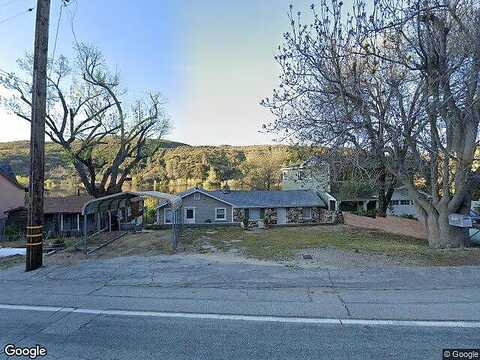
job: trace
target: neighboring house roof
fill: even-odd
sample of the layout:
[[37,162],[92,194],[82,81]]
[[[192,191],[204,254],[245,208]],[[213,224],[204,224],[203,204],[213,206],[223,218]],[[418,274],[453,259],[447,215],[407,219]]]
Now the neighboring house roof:
[[0,163],[0,175],[2,176],[14,185],[20,189],[25,190],[27,190],[17,182],[15,174],[13,170],[9,164],[4,163]]
[[64,213],[68,213],[72,214],[77,213],[81,213],[83,206],[90,200],[94,198],[89,195],[74,195],[76,196],[58,197],[46,197],[44,200],[44,214]]
[[[401,186],[396,188],[395,187],[395,191],[400,192],[407,192],[408,195],[408,188],[407,190],[406,186]],[[421,190],[417,190],[417,192],[427,198],[431,198],[432,196],[429,194]]]
[[322,165],[328,165],[328,161],[324,158],[320,156],[315,156],[311,157],[305,161],[299,164],[294,165],[282,168],[281,170],[290,170],[307,168]]
[[[182,198],[194,193],[198,192],[232,206],[242,208],[263,208],[294,207],[326,207],[325,203],[314,191],[308,190],[291,190],[269,191],[264,190],[240,191],[224,191],[220,190],[214,191],[208,191],[198,188],[194,188],[179,194]],[[167,204],[161,204],[159,207],[165,206]]]
[[[340,201],[363,201],[368,200],[370,201],[377,200],[378,196],[374,191],[370,191],[372,192],[364,192],[357,194],[357,196],[349,198],[343,199]],[[408,194],[408,191],[405,186],[401,186],[394,189],[394,193],[403,192]],[[421,190],[417,190],[418,192],[427,198],[431,198],[431,195]]]

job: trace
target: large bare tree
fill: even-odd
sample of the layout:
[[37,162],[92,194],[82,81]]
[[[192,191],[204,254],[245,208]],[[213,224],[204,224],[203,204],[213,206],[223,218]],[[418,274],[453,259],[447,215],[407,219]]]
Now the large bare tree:
[[[89,194],[98,197],[120,192],[124,183],[135,168],[149,157],[154,155],[161,148],[161,137],[169,130],[169,121],[164,109],[164,103],[159,93],[150,93],[129,107],[121,100],[126,98],[127,93],[121,86],[118,73],[110,71],[100,51],[93,47],[82,44],[76,48],[76,58],[72,67],[66,58],[62,56],[54,62],[50,62],[48,80],[48,112],[46,120],[46,134],[54,142],[62,146],[73,164],[81,180]],[[31,106],[30,95],[31,88],[32,58],[28,55],[18,63],[23,76],[12,73],[0,78],[0,83],[13,92],[13,96],[5,101],[10,110],[20,118],[30,121]]]
[[295,14],[291,5],[289,15],[291,31],[284,34],[284,45],[279,47],[279,53],[275,58],[281,69],[279,89],[274,90],[273,97],[266,99],[261,103],[272,111],[276,120],[267,126],[270,131],[282,132],[295,138],[306,144],[328,146],[333,150],[328,153],[335,158],[342,155],[344,148],[353,148],[357,160],[349,163],[358,165],[358,172],[368,174],[368,181],[377,192],[379,205],[377,211],[379,216],[384,216],[394,188],[395,175],[387,171],[385,155],[383,149],[389,137],[385,130],[386,115],[390,100],[390,95],[386,89],[382,75],[377,70],[374,62],[356,53],[357,37],[353,31],[347,31],[340,3],[333,1],[329,8],[325,3],[318,9],[312,5],[313,23],[304,25],[300,12]]
[[[363,0],[356,1],[350,10],[342,9],[342,1],[331,0],[328,4],[324,1],[317,10],[313,6],[313,23],[306,25],[300,24],[301,16],[291,14],[292,31],[287,33],[278,60],[282,66],[281,89],[274,91],[274,97],[265,102],[277,116],[271,128],[277,131],[286,131],[305,142],[361,148],[388,174],[406,186],[415,203],[428,231],[430,245],[434,247],[457,247],[469,244],[466,230],[449,225],[448,216],[453,213],[465,213],[469,211],[471,198],[470,177],[478,135],[478,125],[480,114],[479,94],[480,54],[479,8],[476,0],[378,0],[368,8]],[[430,195],[425,197],[425,188]]]

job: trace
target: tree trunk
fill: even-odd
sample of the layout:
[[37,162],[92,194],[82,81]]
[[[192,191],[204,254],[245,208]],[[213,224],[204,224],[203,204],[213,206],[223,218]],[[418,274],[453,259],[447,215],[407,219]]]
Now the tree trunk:
[[379,217],[387,217],[387,210],[394,190],[393,181],[387,183],[387,174],[384,166],[381,170],[377,183],[377,193],[378,205],[376,215]]
[[425,222],[427,230],[429,246],[433,248],[459,248],[469,246],[470,244],[468,229],[464,228],[456,227],[449,225],[448,216],[449,215],[447,211],[443,211],[438,214],[428,214]]

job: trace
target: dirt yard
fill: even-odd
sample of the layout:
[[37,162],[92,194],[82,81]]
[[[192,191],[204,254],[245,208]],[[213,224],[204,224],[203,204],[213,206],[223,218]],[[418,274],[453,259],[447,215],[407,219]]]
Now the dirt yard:
[[[181,254],[215,258],[223,261],[260,262],[276,263],[296,267],[308,267],[329,266],[342,267],[385,266],[445,266],[480,265],[480,248],[449,250],[438,250],[430,249],[426,241],[406,236],[391,234],[376,230],[363,229],[345,225],[333,226],[287,227],[264,230],[245,231],[238,227],[219,227],[185,228],[176,252]],[[126,235],[92,254],[87,256],[82,251],[71,248],[46,256],[45,263],[72,264],[85,259],[93,260],[126,256],[152,256],[162,254],[172,254],[170,230],[150,230]],[[19,264],[25,261],[23,256],[0,257],[0,269]]]
[[332,226],[292,227],[275,228],[270,230],[245,231],[235,227],[229,227],[185,229],[182,236],[184,249],[188,253],[196,253],[220,255],[233,257],[238,256],[278,262],[300,267],[321,266],[444,266],[480,265],[480,248],[476,248],[452,250],[440,250],[430,249],[427,242],[421,239],[405,236],[386,233],[378,230],[363,229],[345,225],[336,225]]
[[[171,231],[167,230],[161,230],[159,231],[144,231],[140,233],[129,233],[110,244],[87,256],[84,253],[82,249],[76,249],[69,247],[63,251],[59,251],[50,255],[44,255],[44,261],[53,264],[74,264],[86,259],[101,259],[135,255],[142,256],[150,256],[173,253],[170,243],[171,239]],[[25,262],[25,256],[11,256],[0,258],[0,269],[4,269],[16,265],[21,264]],[[19,247],[25,244],[15,243],[1,243],[0,246],[5,247]],[[70,242],[65,242],[71,246]]]

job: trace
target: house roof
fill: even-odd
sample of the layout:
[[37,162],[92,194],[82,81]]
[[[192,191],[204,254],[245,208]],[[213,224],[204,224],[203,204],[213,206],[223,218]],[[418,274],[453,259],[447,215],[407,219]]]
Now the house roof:
[[82,213],[82,209],[85,204],[93,198],[92,196],[83,194],[85,195],[81,195],[62,197],[45,197],[44,202],[44,214],[63,213]]
[[18,183],[14,172],[10,165],[5,163],[0,163],[0,175],[2,176],[15,186],[23,190],[25,190],[25,188]]
[[258,207],[262,208],[271,207],[318,207],[327,206],[324,202],[314,191],[308,190],[292,190],[270,191],[261,191],[256,190],[252,191],[231,191],[227,192],[221,191],[213,191],[209,193],[218,198],[233,204],[237,207]]
[[[196,192],[199,192],[232,206],[242,208],[258,208],[281,207],[326,207],[325,203],[314,191],[308,190],[292,190],[270,191],[263,190],[241,191],[232,190],[227,192],[222,190],[212,191],[208,191],[198,188],[194,188],[178,194],[182,198]],[[167,204],[161,204],[159,207],[165,206]]]

